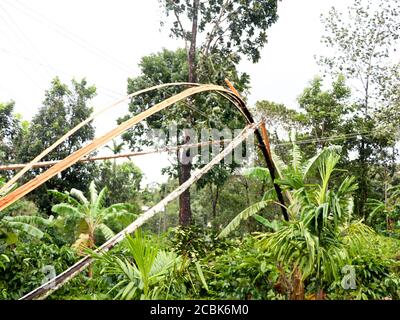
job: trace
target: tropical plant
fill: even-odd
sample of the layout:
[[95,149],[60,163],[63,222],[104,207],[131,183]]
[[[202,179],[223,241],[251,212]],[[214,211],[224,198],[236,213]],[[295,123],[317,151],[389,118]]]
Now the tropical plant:
[[[398,300],[400,297],[400,252],[399,250],[400,244],[399,240],[387,237],[377,234],[371,234],[368,238],[368,242],[363,242],[362,246],[358,245],[356,249],[352,251],[350,264],[354,269],[354,285],[353,290],[344,289],[342,285],[341,281],[335,281],[328,290],[328,295],[329,299],[355,299],[359,300],[374,299],[380,299],[389,300],[394,299]],[[344,237],[344,242],[348,242],[350,235]]]
[[41,239],[45,233],[37,227],[39,226],[49,226],[53,219],[52,215],[49,219],[47,219],[37,216],[30,216],[26,215],[18,216],[8,216],[4,213],[0,213],[0,238],[5,238],[7,244],[13,244],[17,242],[19,233],[24,233],[32,237]]
[[385,200],[372,199],[368,199],[368,205],[371,210],[370,214],[368,218],[368,222],[372,224],[380,231],[386,232],[390,234],[394,234],[396,230],[400,227],[400,185],[390,187],[385,190]]
[[137,230],[132,238],[129,234],[124,242],[125,250],[122,255],[115,254],[111,252],[96,253],[92,251],[92,256],[103,263],[101,274],[116,277],[116,284],[109,292],[116,292],[114,299],[132,300],[133,299],[157,299],[161,292],[167,289],[167,276],[172,269],[176,268],[181,262],[180,258],[176,253],[161,250],[150,240],[143,236],[141,230]]
[[[25,200],[20,200],[8,208],[4,211],[0,212],[0,239],[5,239],[5,243],[8,245],[17,243],[20,234],[26,234],[32,237],[37,238],[42,238],[44,234],[42,230],[39,229],[40,225],[42,227],[49,226],[54,218],[51,216],[47,219],[41,217],[37,215],[25,215],[15,214],[20,211],[19,209],[27,203],[23,201]],[[4,180],[0,178],[0,186],[4,184]]]
[[63,225],[71,223],[74,225],[77,238],[73,246],[80,251],[85,248],[93,248],[96,243],[96,236],[97,232],[101,233],[106,239],[110,239],[115,235],[114,231],[106,224],[114,219],[129,217],[131,222],[136,215],[129,211],[129,205],[123,204],[115,204],[109,207],[103,207],[107,191],[107,188],[103,188],[98,194],[94,181],[90,183],[89,190],[90,195],[87,199],[81,190],[71,189],[71,191],[63,193],[53,190],[50,192],[56,197],[65,202],[57,204],[52,207],[52,211],[58,215],[56,223],[59,223]]
[[[0,273],[0,299],[18,299],[25,294],[39,286],[50,276],[52,271],[56,274],[61,273],[75,262],[77,257],[73,250],[68,246],[64,246],[60,247],[53,243],[46,236],[39,240],[35,239],[25,242],[20,242],[12,248],[8,247],[4,254],[0,254],[0,269],[5,255],[7,256],[3,269]],[[83,278],[79,277],[75,281],[82,282]],[[65,290],[61,289],[60,294],[62,291],[65,295]]]
[[[357,188],[353,177],[347,177],[336,187],[332,186],[332,178],[337,164],[340,158],[337,147],[326,148],[309,160],[303,163],[299,147],[293,142],[292,161],[290,166],[286,166],[275,155],[275,162],[280,179],[276,179],[286,193],[289,203],[287,207],[291,220],[279,227],[276,231],[260,235],[259,246],[270,253],[281,266],[290,266],[292,270],[289,290],[292,298],[304,299],[304,282],[311,279],[315,280],[315,290],[318,298],[324,297],[324,289],[339,277],[339,271],[344,264],[349,261],[350,250],[367,235],[373,231],[357,221],[358,228],[354,228],[351,222],[351,217],[353,210],[353,200],[351,195]],[[225,236],[243,220],[255,214],[275,201],[275,198],[264,198],[263,200],[251,206],[242,212],[221,232],[220,236]],[[351,232],[355,234],[350,239],[354,239],[352,245],[343,242],[343,236]],[[319,174],[319,182],[312,173],[317,170]]]
[[228,248],[214,250],[214,254],[204,259],[208,266],[206,279],[209,287],[209,296],[215,299],[237,299],[241,300],[258,299],[283,299],[284,295],[280,294],[275,290],[274,285],[277,281],[279,277],[279,271],[270,254],[261,250],[256,245],[256,239],[252,236],[248,236],[241,239],[230,240]]

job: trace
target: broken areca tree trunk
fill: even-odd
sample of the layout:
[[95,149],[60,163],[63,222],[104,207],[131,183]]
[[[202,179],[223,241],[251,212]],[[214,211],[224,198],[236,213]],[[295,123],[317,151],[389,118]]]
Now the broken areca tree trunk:
[[[226,148],[202,168],[193,173],[191,177],[161,201],[143,214],[131,224],[112,238],[99,247],[95,252],[101,254],[108,251],[121,241],[125,239],[126,235],[132,233],[136,230],[156,214],[164,211],[164,208],[167,204],[175,199],[206,173],[215,165],[223,159],[237,147],[253,133],[257,130],[261,122],[254,124],[250,124],[237,136],[233,140]],[[59,288],[91,264],[94,259],[90,256],[86,256],[74,265],[51,280],[22,297],[20,300],[24,300],[43,299]]]
[[187,89],[178,94],[166,99],[143,112],[120,124],[119,126],[88,144],[54,165],[46,171],[23,185],[0,199],[0,211],[4,209],[41,185],[62,171],[68,168],[100,147],[104,146],[109,141],[117,137],[130,128],[152,115],[178,102],[198,93],[210,91],[223,92],[233,96],[232,92],[220,86],[212,85],[197,85],[199,86]]

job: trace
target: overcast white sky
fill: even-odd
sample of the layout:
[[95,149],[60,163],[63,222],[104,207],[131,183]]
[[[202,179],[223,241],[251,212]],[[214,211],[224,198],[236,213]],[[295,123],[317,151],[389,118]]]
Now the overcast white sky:
[[[126,93],[127,78],[138,75],[137,64],[142,56],[156,52],[163,48],[173,49],[179,47],[181,43],[168,37],[168,30],[160,31],[159,22],[162,16],[158,4],[158,0],[51,0],[0,0],[0,101],[4,102],[13,99],[16,103],[16,111],[22,114],[25,119],[29,120],[39,107],[52,78],[59,76],[63,82],[69,83],[71,78],[86,78],[90,84],[96,84],[98,95],[91,103],[96,110],[111,103]],[[250,74],[252,88],[248,103],[253,104],[258,100],[266,99],[282,103],[295,108],[297,97],[305,86],[318,72],[318,68],[313,57],[324,48],[320,42],[323,29],[320,23],[320,14],[328,11],[330,7],[344,8],[351,2],[347,0],[283,0],[279,5],[279,21],[269,29],[269,41],[262,53],[262,60],[256,65],[246,62],[241,63],[240,70]],[[138,158],[133,161],[145,172],[147,182],[160,180],[160,169],[168,163],[166,156],[155,155]],[[96,120],[97,136],[116,126],[115,119],[127,111],[126,103]]]

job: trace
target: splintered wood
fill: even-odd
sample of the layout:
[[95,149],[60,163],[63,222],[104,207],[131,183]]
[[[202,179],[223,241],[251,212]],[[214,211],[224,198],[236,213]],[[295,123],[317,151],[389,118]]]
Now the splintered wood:
[[[215,165],[223,159],[237,147],[241,143],[245,140],[256,130],[260,123],[248,125],[237,137],[235,137],[232,141],[225,149],[210,161],[207,165],[193,173],[189,179],[164,198],[164,199],[141,215],[131,224],[112,238],[99,247],[95,252],[100,254],[106,252],[125,239],[126,235],[132,233],[157,213],[162,212],[166,205],[178,197],[194,183],[197,181]],[[22,297],[21,300],[43,299],[49,295],[82,271],[93,262],[93,258],[86,256],[74,265],[51,280]]]
[[232,94],[232,92],[220,86],[212,85],[199,85],[199,86],[187,89],[182,92],[171,97],[157,104],[145,111],[124,122],[114,129],[102,136],[96,139],[87,145],[73,153],[44,172],[7,195],[0,199],[0,211],[4,209],[44,183],[55,175],[71,166],[95,150],[104,145],[109,141],[117,137],[124,132],[146,118],[178,102],[198,93],[209,91],[218,91]]

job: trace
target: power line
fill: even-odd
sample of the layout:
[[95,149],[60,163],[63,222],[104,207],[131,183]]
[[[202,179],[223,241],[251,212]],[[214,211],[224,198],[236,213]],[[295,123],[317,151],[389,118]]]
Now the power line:
[[[47,62],[47,61],[44,57],[32,42],[26,35],[24,32],[15,21],[12,17],[2,5],[0,3],[0,7],[8,17],[11,22],[16,28],[18,32],[22,35],[22,38],[26,41],[24,42],[30,45],[30,46],[37,55],[38,56],[40,60]],[[45,70],[48,75],[50,75],[51,74],[47,71],[49,70]],[[49,67],[50,69],[54,69],[50,66]],[[15,33],[17,36],[19,38],[17,34]]]
[[[25,69],[21,67],[21,65],[17,62],[16,64],[17,66],[20,70],[38,89],[42,90],[42,89],[34,79],[27,73]],[[15,31],[10,27],[9,23],[2,14],[1,16],[0,14],[0,18],[4,23],[6,27],[8,27],[15,35]],[[6,36],[10,42],[15,48],[18,51],[20,51],[18,46],[14,43],[15,39],[14,39],[5,33]],[[0,4],[0,9],[2,9],[4,11],[3,7]]]
[[[42,63],[31,58],[25,55],[11,51],[7,49],[3,48],[0,47],[0,51],[1,51],[7,54],[12,55],[19,58],[27,61],[41,66],[46,67],[52,68],[54,72],[62,74],[72,78],[74,77],[73,75],[60,69],[52,67],[52,66]],[[101,85],[97,84],[96,83],[96,87],[100,88],[112,94],[112,95],[105,93],[104,94],[111,98],[119,98],[125,96],[125,95],[113,90]]]
[[76,44],[82,48],[101,58],[119,69],[124,72],[131,73],[131,68],[122,62],[113,57],[99,48],[91,44],[85,39],[73,33],[40,13],[28,6],[19,2],[18,0],[16,2],[19,6],[15,6],[15,3],[10,2],[7,0],[3,0],[15,9],[21,12],[40,23],[44,23],[51,27],[54,31]]
[[[352,138],[356,138],[359,136],[368,136],[372,134],[372,131],[365,131],[367,132],[354,133],[342,135],[333,136],[324,138],[316,138],[310,139],[298,140],[293,143],[298,144],[306,144],[318,142],[336,141],[339,140],[348,140]],[[274,144],[274,146],[283,146],[290,145],[294,142],[286,142],[282,143]]]

